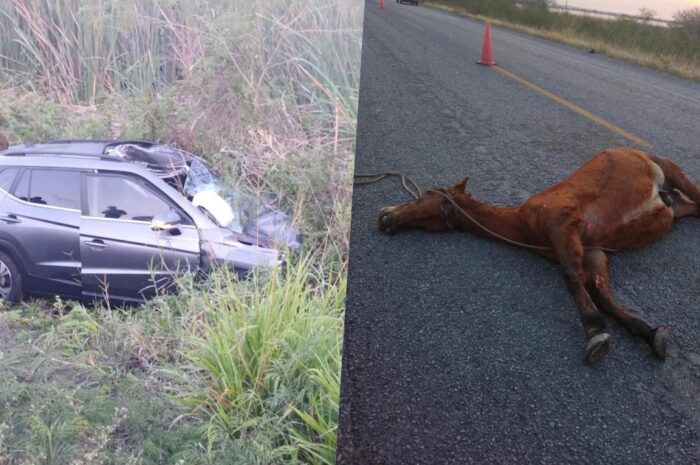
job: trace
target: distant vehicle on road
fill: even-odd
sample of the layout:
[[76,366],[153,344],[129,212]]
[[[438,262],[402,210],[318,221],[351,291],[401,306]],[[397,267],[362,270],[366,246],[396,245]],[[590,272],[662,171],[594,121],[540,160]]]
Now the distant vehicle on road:
[[15,145],[0,153],[0,299],[10,303],[18,302],[24,293],[90,300],[107,298],[119,302],[141,302],[172,286],[174,277],[187,271],[208,272],[215,264],[228,266],[239,272],[247,272],[256,267],[278,267],[283,261],[283,256],[273,245],[275,241],[266,226],[278,226],[291,249],[298,245],[298,236],[284,221],[285,215],[268,210],[253,219],[250,227],[245,228],[240,214],[222,194],[218,179],[201,159],[189,153],[154,143],[137,141],[57,141],[44,144]]
[[398,4],[399,3],[406,3],[414,5],[418,5],[418,0],[396,0]]

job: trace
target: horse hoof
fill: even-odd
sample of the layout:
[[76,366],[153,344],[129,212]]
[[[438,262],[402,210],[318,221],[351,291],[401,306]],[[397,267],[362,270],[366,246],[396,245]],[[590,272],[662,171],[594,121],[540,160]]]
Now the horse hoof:
[[380,211],[380,215],[378,221],[378,226],[380,231],[390,234],[395,234],[397,231],[396,218],[396,214],[389,209],[392,207],[385,207]]
[[608,333],[600,333],[590,338],[587,343],[585,349],[586,357],[585,361],[587,365],[593,365],[605,356],[609,350],[611,337]]
[[661,360],[665,360],[667,351],[667,344],[669,337],[669,331],[666,325],[662,325],[654,330],[654,338],[652,344],[652,348],[654,352]]

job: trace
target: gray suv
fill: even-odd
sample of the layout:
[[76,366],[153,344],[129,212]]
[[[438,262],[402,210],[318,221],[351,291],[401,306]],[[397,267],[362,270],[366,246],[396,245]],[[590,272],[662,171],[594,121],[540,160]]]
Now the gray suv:
[[[284,258],[269,242],[258,240],[239,228],[226,227],[236,220],[236,214],[215,190],[205,188],[214,184],[202,160],[187,153],[149,142],[131,141],[57,141],[45,144],[12,146],[0,154],[0,297],[8,303],[18,302],[24,293],[91,300],[104,298],[119,302],[141,302],[172,286],[173,278],[184,271],[207,272],[216,264],[227,265],[241,273],[256,267],[278,267]],[[187,179],[195,167],[199,178],[208,173],[210,179],[202,185]],[[193,195],[189,196],[182,189],[188,184]]]

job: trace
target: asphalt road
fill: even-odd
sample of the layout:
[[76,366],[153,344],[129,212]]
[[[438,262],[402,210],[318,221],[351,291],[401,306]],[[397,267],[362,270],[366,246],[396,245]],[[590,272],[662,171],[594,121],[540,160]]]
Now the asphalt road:
[[[644,249],[614,255],[611,260],[612,288],[619,301],[655,325],[668,323],[672,337],[667,362],[656,360],[647,346],[607,319],[613,341],[611,351],[601,363],[591,368],[583,364],[584,333],[575,307],[557,267],[525,250],[465,234],[412,232],[390,237],[377,232],[376,221],[380,208],[410,199],[395,180],[354,188],[338,449],[338,464],[685,464],[700,462],[700,219],[682,219],[664,240]],[[403,171],[412,175],[422,187],[451,185],[468,175],[471,194],[480,200],[512,206],[561,179],[603,148],[632,144],[620,136],[489,67],[477,66],[485,25],[421,6],[401,5],[388,1],[386,11],[366,2],[355,172]],[[580,50],[493,27],[494,59],[505,69],[651,143],[654,151],[678,161],[693,178],[700,179],[700,85]]]

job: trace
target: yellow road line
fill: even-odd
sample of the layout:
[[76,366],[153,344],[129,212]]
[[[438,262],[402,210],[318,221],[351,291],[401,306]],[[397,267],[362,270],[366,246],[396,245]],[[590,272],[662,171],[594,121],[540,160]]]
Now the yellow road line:
[[404,21],[414,27],[419,30],[424,31],[424,28],[409,20],[405,19],[403,19]]
[[552,93],[506,70],[499,66],[494,66],[493,68],[508,77],[523,84],[541,94],[547,97],[573,111],[587,118],[626,139],[642,147],[650,148],[651,144],[640,138],[620,128],[598,116],[572,103],[567,100]]

